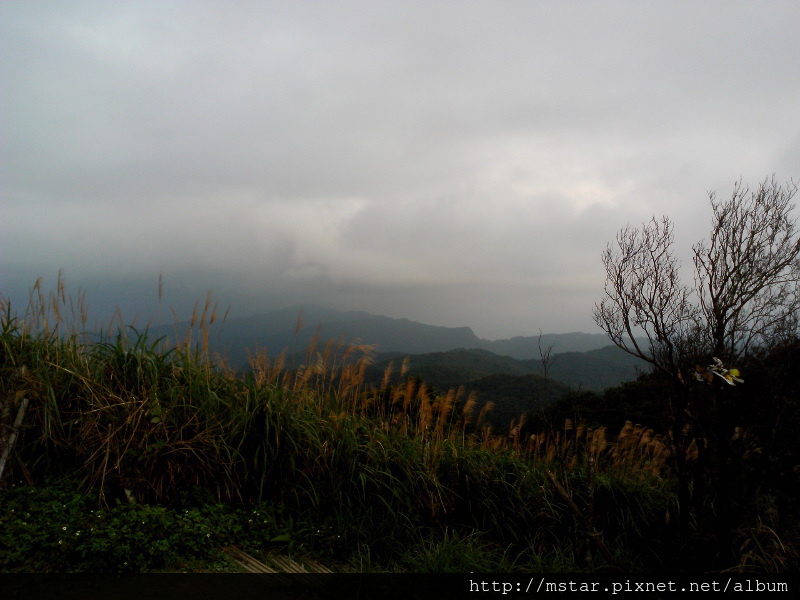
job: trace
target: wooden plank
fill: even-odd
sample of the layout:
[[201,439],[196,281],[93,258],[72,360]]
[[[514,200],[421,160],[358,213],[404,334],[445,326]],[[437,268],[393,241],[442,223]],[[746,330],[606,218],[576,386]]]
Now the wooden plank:
[[333,571],[317,562],[310,559],[303,559],[303,565],[284,555],[272,554],[267,555],[266,559],[270,564],[260,561],[254,557],[235,547],[231,546],[223,549],[224,551],[246,570],[253,573],[283,573],[287,574],[294,573],[333,573]]

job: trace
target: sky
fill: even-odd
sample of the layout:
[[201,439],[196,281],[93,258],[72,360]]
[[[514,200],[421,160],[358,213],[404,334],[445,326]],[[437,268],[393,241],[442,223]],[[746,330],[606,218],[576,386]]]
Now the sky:
[[794,1],[555,1],[489,0],[235,1],[2,1],[0,13],[0,294],[20,308],[40,275],[45,289],[55,289],[60,269],[69,294],[86,291],[92,317],[101,321],[117,305],[126,317],[151,311],[163,276],[163,304],[185,319],[209,291],[233,318],[308,303],[451,326],[471,326],[478,336],[491,339],[548,332],[600,332],[591,315],[606,280],[600,256],[620,228],[666,214],[675,222],[677,256],[690,265],[692,244],[707,235],[710,223],[708,191],[728,196],[739,179],[754,186],[774,174],[779,181],[800,181],[800,3]]

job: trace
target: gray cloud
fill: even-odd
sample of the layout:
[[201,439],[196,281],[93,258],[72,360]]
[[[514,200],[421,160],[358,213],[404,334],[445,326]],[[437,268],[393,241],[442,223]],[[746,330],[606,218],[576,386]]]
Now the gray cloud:
[[[91,284],[91,293],[109,299],[124,281],[154,281],[162,271],[173,281],[179,303],[211,287],[243,314],[310,300],[451,325],[471,324],[484,336],[591,328],[590,308],[603,289],[599,253],[620,227],[666,213],[674,217],[684,249],[707,231],[706,190],[728,191],[739,176],[754,183],[774,171],[780,179],[799,178],[800,103],[800,45],[795,30],[800,12],[795,2],[680,2],[658,5],[629,2],[528,3],[475,1],[459,2],[175,2],[30,2],[2,4],[3,158],[2,293],[19,296],[38,276],[65,267],[69,280]],[[136,284],[126,287],[126,303],[137,304]]]

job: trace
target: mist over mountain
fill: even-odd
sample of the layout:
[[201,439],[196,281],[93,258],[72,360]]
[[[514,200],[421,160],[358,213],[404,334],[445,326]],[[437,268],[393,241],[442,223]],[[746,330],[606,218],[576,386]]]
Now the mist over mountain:
[[[340,311],[317,305],[308,304],[289,307],[268,313],[219,321],[209,328],[209,340],[212,350],[225,356],[230,364],[237,368],[245,366],[248,360],[248,351],[264,350],[271,358],[285,350],[289,353],[304,351],[315,337],[322,343],[332,339],[346,344],[356,342],[373,345],[378,353],[397,352],[411,354],[424,354],[461,349],[478,349],[519,360],[539,359],[542,352],[560,353],[599,350],[610,343],[606,335],[581,333],[547,334],[540,336],[520,336],[503,340],[487,340],[479,338],[470,327],[448,327],[425,324],[403,318],[397,319],[361,311]],[[175,326],[160,327],[155,330],[158,335],[181,336],[189,329],[189,323],[180,323]]]
[[[344,344],[359,343],[373,345],[378,352],[426,353],[449,350],[460,347],[481,347],[485,342],[479,339],[469,327],[456,328],[428,325],[402,318],[396,319],[360,311],[340,311],[316,305],[301,305],[253,316],[230,319],[211,327],[209,339],[212,350],[224,355],[232,366],[239,368],[247,365],[249,351],[264,350],[272,359],[284,350],[291,354],[305,351],[316,337],[322,346],[330,339]],[[180,323],[177,327],[178,334],[188,328],[188,323]],[[161,328],[161,335],[171,335],[171,328]]]
[[510,356],[521,360],[538,358],[549,349],[554,353],[573,352],[585,352],[600,349],[610,344],[609,338],[604,334],[591,334],[574,332],[562,334],[543,334],[539,336],[518,336],[508,339],[503,339],[491,341],[481,340],[484,344],[483,348],[497,354]]
[[[504,340],[487,340],[478,338],[470,327],[443,327],[359,311],[341,311],[310,304],[290,307],[263,314],[217,321],[208,328],[209,349],[224,356],[230,366],[240,371],[249,371],[249,357],[259,351],[274,359],[283,351],[290,357],[289,366],[303,362],[307,348],[315,343],[321,351],[330,340],[343,347],[355,343],[371,345],[376,351],[375,364],[370,370],[370,380],[379,382],[391,361],[397,369],[405,358],[409,366],[407,376],[419,377],[431,386],[445,390],[491,375],[502,374],[509,376],[545,375],[541,358],[549,353],[547,377],[575,390],[601,391],[632,379],[648,369],[644,362],[610,345],[607,337],[601,334],[574,333],[516,337]],[[189,323],[180,323],[174,326],[157,328],[155,334],[181,340],[189,328]],[[192,333],[195,343],[200,343],[202,336],[197,325]]]

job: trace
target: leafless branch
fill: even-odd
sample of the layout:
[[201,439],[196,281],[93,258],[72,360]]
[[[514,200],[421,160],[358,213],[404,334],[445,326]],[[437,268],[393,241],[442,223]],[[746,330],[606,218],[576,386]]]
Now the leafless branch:
[[797,184],[779,185],[773,175],[752,191],[741,182],[736,183],[729,201],[720,201],[712,191],[709,195],[713,216],[710,238],[693,246],[695,271],[694,288],[689,288],[680,282],[679,265],[672,251],[674,239],[672,223],[667,217],[654,218],[639,228],[625,227],[602,255],[606,272],[605,294],[594,310],[595,321],[618,347],[647,361],[660,371],[676,376],[687,362],[703,354],[736,359],[752,349],[797,333],[800,310],[800,239],[790,203],[797,190]]

